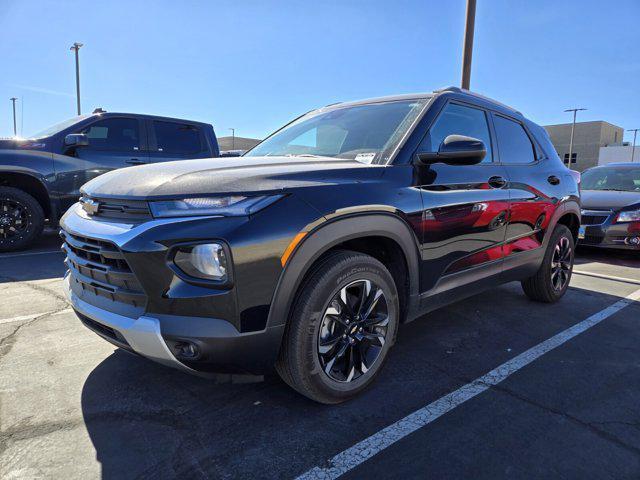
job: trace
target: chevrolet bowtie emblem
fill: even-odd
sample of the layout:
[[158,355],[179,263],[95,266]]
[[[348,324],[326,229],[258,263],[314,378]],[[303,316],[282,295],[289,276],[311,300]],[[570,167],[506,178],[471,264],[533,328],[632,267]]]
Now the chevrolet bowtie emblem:
[[85,212],[90,215],[94,215],[98,213],[100,205],[100,203],[92,199],[88,198],[82,198],[80,202],[81,202],[82,207]]

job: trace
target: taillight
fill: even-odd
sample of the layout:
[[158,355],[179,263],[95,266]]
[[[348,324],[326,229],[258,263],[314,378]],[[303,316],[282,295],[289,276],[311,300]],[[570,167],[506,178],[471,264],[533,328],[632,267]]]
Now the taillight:
[[580,184],[581,180],[581,173],[575,170],[571,170],[571,168],[569,171],[571,175],[578,185]]

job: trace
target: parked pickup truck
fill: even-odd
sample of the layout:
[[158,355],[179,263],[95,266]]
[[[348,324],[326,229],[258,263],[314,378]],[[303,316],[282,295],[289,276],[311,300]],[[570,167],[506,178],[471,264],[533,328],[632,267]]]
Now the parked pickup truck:
[[55,225],[64,212],[79,199],[79,188],[94,177],[111,170],[134,165],[184,159],[219,157],[219,148],[213,127],[208,124],[180,119],[125,113],[109,113],[97,108],[92,114],[79,116],[53,126],[27,139],[0,139],[0,251],[9,251],[24,248],[39,236],[46,221]]

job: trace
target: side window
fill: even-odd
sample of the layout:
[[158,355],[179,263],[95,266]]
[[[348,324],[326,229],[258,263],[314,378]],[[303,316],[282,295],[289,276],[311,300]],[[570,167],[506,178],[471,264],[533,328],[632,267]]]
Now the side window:
[[196,153],[203,150],[200,131],[196,126],[171,122],[153,121],[153,126],[156,138],[158,150],[165,153],[182,154]]
[[488,125],[486,113],[480,109],[454,104],[448,104],[440,114],[430,129],[422,143],[421,147],[421,151],[428,152],[436,152],[444,139],[450,135],[461,135],[475,138],[481,140],[485,145],[487,153],[481,163],[490,163],[492,160],[492,151],[491,138]]
[[500,157],[500,162],[507,164],[520,164],[531,163],[535,161],[535,154],[533,145],[529,137],[521,124],[501,116],[495,115],[494,120]]
[[86,134],[89,140],[89,144],[88,148],[98,150],[121,151],[137,151],[140,147],[140,139],[139,124],[138,120],[129,118],[108,118],[92,124],[81,132]]

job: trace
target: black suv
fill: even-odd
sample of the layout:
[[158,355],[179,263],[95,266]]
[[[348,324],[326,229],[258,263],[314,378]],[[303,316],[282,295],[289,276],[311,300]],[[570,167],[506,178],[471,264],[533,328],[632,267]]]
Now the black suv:
[[[375,378],[396,338],[398,326],[441,306],[505,282],[520,280],[526,294],[536,301],[553,302],[563,297],[571,276],[580,212],[578,184],[560,161],[544,130],[512,109],[484,97],[452,87],[429,94],[405,95],[328,106],[300,116],[240,158],[196,160],[143,166],[105,174],[83,186],[83,199],[66,213],[61,222],[69,271],[64,280],[66,293],[81,322],[110,343],[190,373],[229,372],[265,373],[273,368],[297,391],[322,403],[339,403],[364,390]],[[110,204],[127,204],[130,210],[114,213]]]
[[209,158],[219,156],[218,144],[212,125],[180,119],[137,114],[107,112],[98,108],[93,114],[78,116],[53,126],[27,139],[0,139],[0,252],[25,248],[41,233],[46,220],[55,226],[60,216],[80,197],[79,189],[87,181],[107,171],[133,165],[190,158]]

